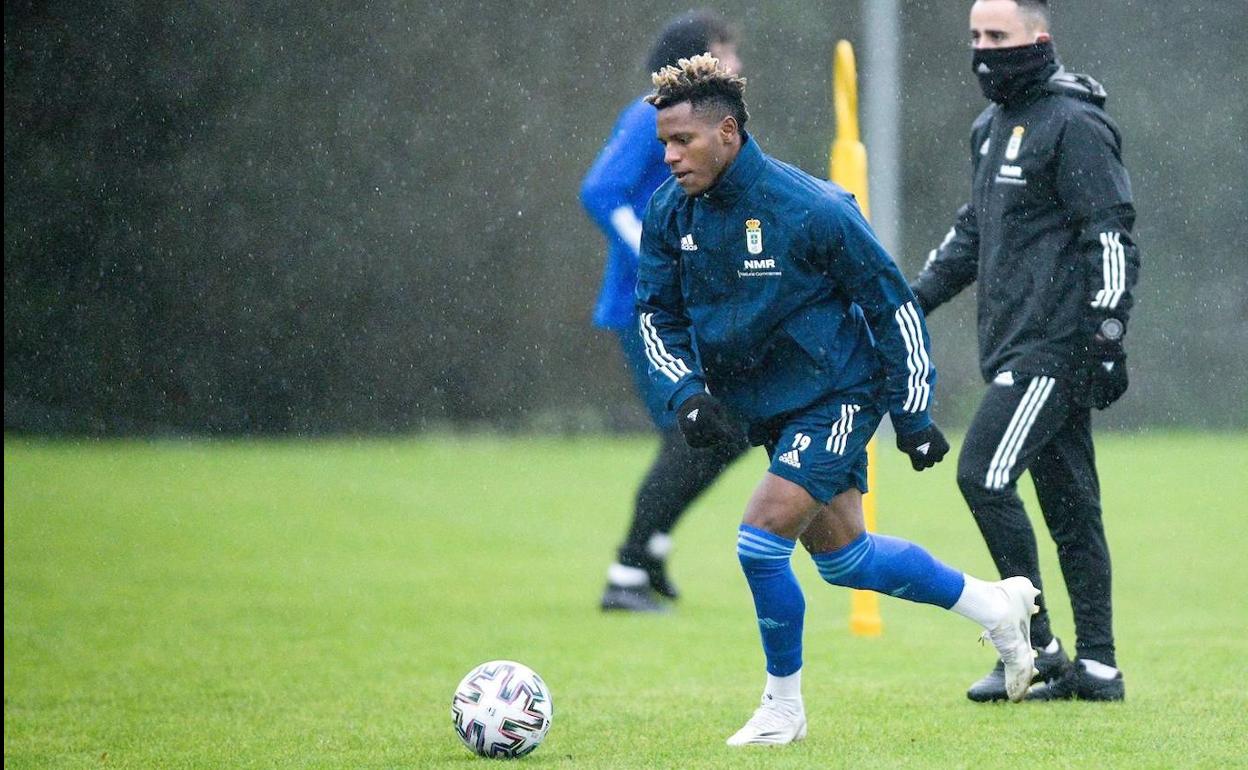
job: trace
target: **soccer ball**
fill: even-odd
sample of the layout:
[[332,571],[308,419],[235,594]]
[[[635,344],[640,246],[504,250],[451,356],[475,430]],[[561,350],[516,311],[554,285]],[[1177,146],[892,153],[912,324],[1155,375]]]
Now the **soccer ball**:
[[459,684],[452,699],[451,714],[457,733],[465,745],[478,755],[495,758],[516,758],[532,752],[543,740],[550,726],[553,713],[550,693],[541,677],[528,667],[514,661],[498,660],[481,664],[468,673]]

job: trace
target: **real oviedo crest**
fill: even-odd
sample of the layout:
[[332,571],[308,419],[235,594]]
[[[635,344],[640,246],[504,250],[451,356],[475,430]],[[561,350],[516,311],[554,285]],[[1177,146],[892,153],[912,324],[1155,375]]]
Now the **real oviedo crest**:
[[1019,155],[1023,138],[1025,131],[1025,126],[1018,125],[1013,128],[1012,133],[1006,148],[1005,159],[1009,161],[1013,161],[1017,159]]
[[750,219],[745,222],[747,251],[751,254],[757,255],[762,253],[763,249],[761,226],[760,220],[756,219]]

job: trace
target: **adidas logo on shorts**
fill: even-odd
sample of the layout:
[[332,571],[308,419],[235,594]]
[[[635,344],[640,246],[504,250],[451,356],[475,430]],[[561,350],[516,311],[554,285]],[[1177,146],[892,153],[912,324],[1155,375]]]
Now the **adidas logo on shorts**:
[[784,453],[778,457],[778,461],[796,468],[801,468],[799,451],[795,449]]

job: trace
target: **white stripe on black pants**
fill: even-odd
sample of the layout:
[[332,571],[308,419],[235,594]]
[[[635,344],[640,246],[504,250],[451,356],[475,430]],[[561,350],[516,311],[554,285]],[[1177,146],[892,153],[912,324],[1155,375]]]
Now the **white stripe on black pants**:
[[[1055,378],[1016,376],[1014,385],[991,384],[967,432],[958,463],[958,482],[1002,578],[1022,574],[1042,589],[1035,534],[1015,486],[1023,471],[1030,471],[1048,530],[1053,539],[1072,604],[1078,656],[1116,666],[1112,628],[1111,569],[1109,552],[1103,530],[1089,409],[1073,402],[1070,382]],[[1039,600],[1041,610],[1032,620],[1033,644],[1043,645],[1052,637],[1044,593]]]

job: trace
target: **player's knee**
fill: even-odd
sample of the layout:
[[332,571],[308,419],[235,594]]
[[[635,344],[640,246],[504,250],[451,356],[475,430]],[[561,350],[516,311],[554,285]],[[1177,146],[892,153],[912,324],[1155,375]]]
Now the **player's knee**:
[[742,549],[740,542],[738,540],[737,551],[738,561],[744,571],[749,572],[755,565],[759,561],[757,557],[750,553]]
[[787,568],[796,543],[780,536],[748,525],[742,525],[739,531],[737,545],[738,560],[747,576]]
[[739,541],[737,549],[737,557],[742,569],[747,575],[764,572],[774,568],[779,564],[779,558],[772,556],[763,556],[742,546]]
[[1002,490],[992,488],[987,482],[987,473],[980,467],[960,463],[958,469],[956,477],[959,488],[964,498],[972,504],[978,501],[987,500],[1002,494]]
[[875,550],[875,538],[868,533],[864,533],[846,546],[835,551],[817,554],[812,556],[821,577],[830,584],[854,588],[864,587],[867,581],[867,577]]

